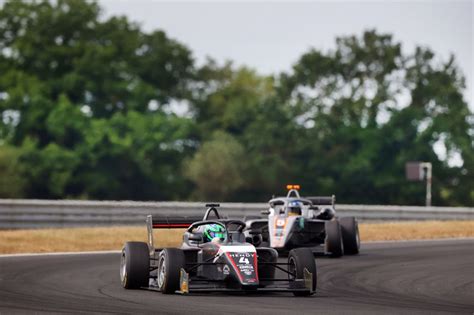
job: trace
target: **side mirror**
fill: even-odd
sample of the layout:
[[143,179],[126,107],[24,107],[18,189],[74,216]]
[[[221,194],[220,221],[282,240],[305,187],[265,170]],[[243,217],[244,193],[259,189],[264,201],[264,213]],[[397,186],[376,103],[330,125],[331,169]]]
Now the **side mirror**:
[[202,235],[198,234],[190,234],[188,238],[189,240],[193,241],[202,242],[203,240],[203,239]]
[[266,210],[262,210],[261,213],[261,214],[265,215],[269,215],[270,213],[270,212],[267,208]]

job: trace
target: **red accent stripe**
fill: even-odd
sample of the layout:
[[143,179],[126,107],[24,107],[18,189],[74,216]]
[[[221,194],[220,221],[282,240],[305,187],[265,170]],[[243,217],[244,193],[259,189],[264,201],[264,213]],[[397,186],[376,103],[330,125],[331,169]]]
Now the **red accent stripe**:
[[171,224],[166,224],[166,223],[164,224],[153,224],[152,228],[186,228],[190,226],[190,224],[175,223]]
[[258,269],[257,260],[257,253],[255,253],[253,254],[254,258],[254,267],[256,276],[256,280],[259,281]]
[[241,274],[239,269],[236,264],[234,260],[230,255],[229,252],[227,252],[225,253],[228,258],[232,264],[234,268],[235,272],[236,271],[239,278],[242,283],[243,281],[243,276]]

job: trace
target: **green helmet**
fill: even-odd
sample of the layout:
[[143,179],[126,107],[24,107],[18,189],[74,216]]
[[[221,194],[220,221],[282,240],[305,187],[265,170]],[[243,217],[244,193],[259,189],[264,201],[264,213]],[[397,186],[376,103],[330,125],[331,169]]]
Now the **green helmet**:
[[226,233],[225,229],[222,225],[218,224],[209,224],[204,226],[204,228],[203,237],[205,242],[209,242],[213,240],[213,239],[217,237],[218,238],[222,241],[226,239]]

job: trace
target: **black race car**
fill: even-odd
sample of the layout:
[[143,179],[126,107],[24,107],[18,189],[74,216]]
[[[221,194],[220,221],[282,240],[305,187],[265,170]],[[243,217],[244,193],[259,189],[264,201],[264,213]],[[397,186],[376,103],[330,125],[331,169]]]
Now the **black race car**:
[[[247,239],[242,232],[246,226],[245,222],[221,218],[217,210],[218,204],[206,204],[208,208],[203,218],[183,217],[165,217],[157,218],[147,217],[148,243],[140,242],[127,242],[122,250],[120,272],[122,286],[127,289],[145,288],[160,291],[165,294],[220,291],[229,292],[233,291],[254,292],[291,292],[297,296],[307,296],[315,293],[317,281],[316,264],[312,253],[309,249],[301,248],[290,251],[286,262],[278,262],[278,252],[274,249],[266,247],[254,247],[262,242],[260,232],[249,232]],[[155,248],[153,241],[153,230],[157,228],[186,228],[181,248]],[[209,241],[205,241],[210,228],[220,230],[219,236]],[[276,277],[276,269],[280,270],[285,276]],[[208,218],[213,213],[216,219]]]
[[359,254],[360,246],[358,223],[354,217],[347,217],[337,218],[335,210],[335,197],[299,197],[299,185],[288,185],[288,193],[286,197],[273,198],[269,201],[270,209],[261,212],[269,216],[263,219],[257,217],[243,218],[246,223],[245,234],[250,235],[260,230],[262,236],[261,246],[266,246],[276,249],[281,253],[288,253],[291,249],[306,247],[311,248],[315,254],[328,255],[332,257],[340,257],[344,254],[349,255]]

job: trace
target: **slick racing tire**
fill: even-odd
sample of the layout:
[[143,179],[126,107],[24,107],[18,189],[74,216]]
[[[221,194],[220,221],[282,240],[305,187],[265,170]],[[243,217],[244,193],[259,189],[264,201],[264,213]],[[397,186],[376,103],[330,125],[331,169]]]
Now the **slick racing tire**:
[[[275,265],[269,264],[262,264],[259,262],[273,263],[277,264],[278,260],[278,253],[275,249],[271,248],[257,248],[258,266],[258,274],[260,279],[274,279],[275,277],[275,273],[276,269]],[[267,280],[260,280],[260,287],[264,287],[273,283],[273,281]]]
[[360,241],[358,225],[357,220],[353,217],[346,217],[344,218],[340,218],[339,220],[341,227],[342,236],[344,249],[344,254],[349,255],[355,255],[359,253],[360,247]]
[[335,258],[340,257],[344,254],[342,236],[340,224],[339,224],[338,220],[332,220],[325,222],[325,229],[326,235],[325,242],[326,252],[330,254],[330,256]]
[[165,248],[160,252],[158,260],[157,281],[158,286],[160,290],[163,294],[172,294],[176,292],[180,287],[180,274],[181,268],[185,268],[185,258],[184,253],[181,249],[173,248]]
[[[288,271],[296,276],[297,279],[304,279],[304,269],[306,268],[312,275],[312,291],[301,292],[292,292],[296,296],[308,296],[313,294],[316,292],[317,282],[317,272],[316,263],[314,258],[313,253],[310,248],[298,248],[290,250],[288,257]],[[294,279],[290,273],[289,275],[290,279]]]
[[122,250],[120,273],[121,283],[124,288],[129,289],[137,289],[143,287],[148,287],[149,283],[149,264],[150,260],[149,253],[149,249],[147,244],[143,242],[127,242]]

